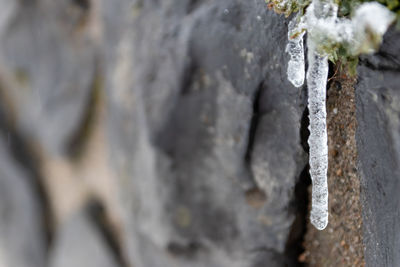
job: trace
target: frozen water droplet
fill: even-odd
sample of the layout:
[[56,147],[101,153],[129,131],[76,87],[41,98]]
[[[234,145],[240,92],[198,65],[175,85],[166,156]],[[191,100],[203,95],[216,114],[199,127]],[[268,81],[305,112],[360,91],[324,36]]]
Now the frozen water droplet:
[[304,83],[305,71],[304,52],[303,41],[304,43],[303,37],[306,31],[302,28],[303,24],[300,20],[299,17],[295,17],[289,24],[288,33],[288,43],[286,47],[286,52],[290,54],[290,59],[288,63],[287,74],[288,80],[296,87],[301,87]]

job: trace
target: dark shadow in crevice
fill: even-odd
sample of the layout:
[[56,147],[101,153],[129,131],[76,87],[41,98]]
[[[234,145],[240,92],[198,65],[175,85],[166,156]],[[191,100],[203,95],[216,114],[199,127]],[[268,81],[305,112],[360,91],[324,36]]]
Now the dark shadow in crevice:
[[386,71],[390,72],[399,72],[400,70],[400,66],[397,64],[400,64],[400,63],[396,62],[392,57],[386,53],[382,52],[379,52],[372,57],[371,55],[371,58],[366,56],[361,57],[359,63],[360,66],[364,66],[372,70],[380,71],[382,72]]
[[91,0],[72,0],[73,5],[74,4],[83,10],[87,12],[88,11],[90,10],[91,6]]
[[250,125],[248,139],[248,143],[245,155],[245,161],[248,167],[249,165],[250,167],[251,159],[251,154],[253,150],[257,128],[259,124],[261,116],[260,111],[260,100],[264,82],[262,81],[259,85],[255,92],[253,100],[253,111]]
[[180,82],[180,94],[183,96],[188,95],[191,91],[192,87],[195,82],[199,72],[199,68],[193,58],[189,57],[191,58],[189,62],[185,67],[183,73],[183,75]]
[[334,77],[336,74],[337,67],[338,68],[340,68],[340,66],[336,66],[334,63],[329,60],[328,61],[329,68],[328,70],[327,85],[326,90],[329,90],[330,86],[331,88],[331,83],[335,80]]
[[92,80],[90,92],[87,98],[87,102],[84,106],[85,108],[81,117],[82,118],[78,125],[76,129],[71,135],[68,139],[65,146],[66,153],[70,158],[75,160],[79,160],[85,150],[85,146],[88,142],[95,124],[99,112],[100,106],[102,99],[102,91],[103,79],[98,67],[96,67]]
[[188,14],[192,13],[200,4],[203,1],[195,0],[189,0],[187,5],[186,12]]
[[[311,184],[311,179],[309,173],[309,165],[307,164],[300,173],[295,188],[294,198],[291,204],[291,208],[294,210],[295,218],[294,222],[293,222],[289,236],[287,240],[285,251],[285,257],[287,260],[287,266],[297,266],[304,267],[308,264],[299,261],[300,255],[305,251],[303,245],[307,229],[309,198],[309,193],[308,189]],[[301,120],[300,134],[301,140],[301,146],[308,155],[309,151],[308,139],[310,134],[308,129],[309,123],[309,115],[308,108],[305,108],[302,115]]]
[[194,242],[190,242],[187,244],[181,244],[177,242],[170,242],[167,246],[167,251],[171,256],[176,257],[188,259],[192,259],[195,258],[198,253],[202,250],[204,250],[204,248],[201,243],[193,241]]
[[266,198],[265,194],[262,190],[258,188],[254,178],[253,173],[251,167],[252,154],[255,144],[255,140],[257,132],[257,129],[259,125],[261,117],[260,102],[261,97],[263,89],[264,81],[261,81],[254,92],[253,99],[252,104],[253,102],[253,109],[252,116],[249,129],[247,146],[244,158],[246,176],[251,178],[246,180],[246,199],[250,201],[250,206],[252,202],[253,196],[257,196],[256,200],[257,199],[261,199],[263,203]]
[[308,128],[309,124],[309,113],[308,108],[305,108],[302,115],[301,120],[300,136],[301,138],[301,145],[304,151],[308,154],[309,154],[309,147],[308,140],[310,133]]
[[286,266],[298,266],[303,267],[308,266],[304,263],[298,261],[299,257],[304,251],[303,244],[307,229],[307,221],[309,201],[308,188],[311,184],[311,180],[309,174],[309,168],[308,164],[303,170],[300,175],[297,183],[295,187],[295,197],[292,206],[295,211],[296,216],[294,221],[286,244],[285,253],[285,257],[288,261]]
[[129,267],[128,261],[125,256],[121,242],[120,237],[116,231],[115,226],[111,223],[106,211],[102,203],[96,199],[92,198],[88,203],[86,207],[87,213],[89,214],[92,224],[96,227],[104,241],[105,244],[107,245],[119,266],[124,267]]

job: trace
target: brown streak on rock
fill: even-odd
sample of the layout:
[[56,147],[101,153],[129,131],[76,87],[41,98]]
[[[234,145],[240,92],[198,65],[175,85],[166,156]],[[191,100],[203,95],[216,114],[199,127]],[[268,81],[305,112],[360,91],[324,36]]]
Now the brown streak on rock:
[[356,124],[355,109],[355,97],[354,86],[356,79],[346,75],[344,71],[339,70],[337,75],[333,78],[328,91],[327,102],[327,122],[328,132],[329,158],[328,177],[330,214],[329,217],[329,223],[326,229],[322,231],[318,231],[310,224],[308,224],[308,230],[304,241],[305,252],[302,256],[309,266],[365,266],[363,251],[364,251],[362,232],[362,219],[360,199],[360,183],[358,175],[356,162],[357,158],[357,151],[355,137]]

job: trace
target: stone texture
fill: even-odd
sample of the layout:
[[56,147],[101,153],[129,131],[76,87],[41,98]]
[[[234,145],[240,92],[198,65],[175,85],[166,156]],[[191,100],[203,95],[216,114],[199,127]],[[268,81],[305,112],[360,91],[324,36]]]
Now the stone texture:
[[[267,263],[280,266],[294,259],[285,257],[287,240],[295,217],[294,190],[298,178],[305,165],[305,154],[300,143],[300,121],[304,106],[299,92],[286,81],[287,56],[284,52],[287,26],[284,18],[268,11],[263,1],[168,1],[54,1],[46,0],[13,2],[2,0],[2,18],[0,22],[0,95],[2,107],[2,129],[18,139],[28,159],[35,159],[35,168],[51,204],[53,220],[50,265],[95,264],[89,255],[111,253],[98,238],[94,225],[82,214],[74,216],[56,210],[59,202],[76,194],[59,191],[56,195],[51,185],[61,177],[74,185],[69,186],[85,193],[69,213],[93,196],[104,202],[118,198],[119,202],[104,204],[107,208],[120,204],[122,212],[107,211],[121,238],[116,237],[130,265],[139,266],[259,266]],[[109,137],[105,142],[110,145],[113,168],[106,177],[114,175],[118,196],[104,189],[100,195],[95,186],[80,176],[85,160],[69,156],[70,145],[78,133],[83,144],[96,135],[87,135],[88,130],[98,131],[90,114],[98,109],[91,101],[97,91],[104,89],[107,112],[105,117]],[[76,243],[76,237],[87,236],[87,243]]]
[[59,228],[54,240],[54,244],[50,253],[49,266],[52,267],[66,267],[70,266],[79,267],[115,267],[119,266],[107,245],[104,238],[101,234],[99,229],[90,217],[88,213],[82,212],[72,215],[70,219],[63,225]]
[[1,134],[0,145],[0,266],[3,267],[13,266],[18,267],[27,267],[25,266],[40,267],[45,265],[46,247],[43,216],[43,211],[40,205],[39,196],[32,185],[30,174],[27,170],[23,170],[22,166],[11,157],[10,148],[6,143],[6,138]]
[[[105,26],[106,53],[114,62],[106,80],[111,117],[109,134],[113,152],[113,159],[122,185],[121,189],[128,214],[131,249],[131,262],[136,266],[259,266],[275,263],[278,267],[291,260],[284,257],[285,247],[294,218],[294,189],[297,179],[305,165],[304,152],[300,144],[300,121],[303,108],[299,93],[286,79],[287,56],[284,51],[286,40],[286,23],[284,18],[267,11],[263,1],[224,1],[212,2],[190,1],[150,1],[136,2],[133,13],[122,1],[117,4],[121,9],[105,9],[104,17],[113,17],[112,12],[118,12],[120,17],[126,19],[125,25],[133,25],[122,30],[112,25]],[[255,205],[248,202],[253,194],[266,195]]]
[[358,126],[356,135],[357,141],[361,187],[363,210],[364,242],[366,247],[365,256],[367,266],[396,266],[400,264],[400,255],[399,251],[400,241],[400,226],[398,222],[400,198],[398,192],[400,188],[399,180],[400,126],[399,120],[400,110],[400,75],[400,58],[397,50],[400,45],[400,34],[392,28],[385,36],[383,44],[378,54],[364,57],[358,69],[359,75],[359,81],[356,87],[356,101]]
[[95,49],[92,35],[89,30],[83,30],[89,22],[84,21],[85,12],[84,7],[77,5],[78,1],[5,1],[5,12],[0,29],[0,63],[2,70],[2,83],[7,82],[8,86],[7,92],[9,103],[8,111],[14,118],[20,132],[53,153],[63,153],[79,126],[87,103],[95,68]]
[[[285,77],[288,57],[285,53],[288,20],[267,9],[263,0],[179,0],[124,0],[22,1],[0,0],[0,128],[5,137],[9,136],[18,145],[0,150],[1,231],[0,256],[0,265],[27,266],[71,266],[200,266],[284,266],[297,264],[296,254],[288,249],[301,239],[304,216],[299,219],[298,205],[307,206],[295,196],[295,189],[307,163],[303,147],[306,122],[302,117],[305,107],[304,90],[292,87]],[[399,112],[398,75],[400,60],[398,55],[399,35],[392,28],[379,54],[362,58],[359,70],[359,82],[356,86],[358,131],[357,140],[367,266],[399,266],[398,207]],[[53,210],[53,224],[47,227],[53,231],[49,259],[45,254],[45,234],[41,220],[44,216],[36,187],[42,186],[52,204],[68,199],[69,194],[60,190],[54,194],[46,185],[60,175],[71,184],[70,188],[83,188],[77,205],[64,217]],[[109,246],[98,226],[81,208],[93,197],[104,206],[110,232],[117,233]],[[76,138],[79,146],[87,160],[68,154]],[[96,172],[102,172],[102,186],[95,184]],[[105,102],[92,103],[98,92]],[[103,136],[104,127],[95,127],[96,123],[106,127],[108,136]],[[24,157],[10,157],[22,153]],[[56,166],[65,166],[64,172]]]

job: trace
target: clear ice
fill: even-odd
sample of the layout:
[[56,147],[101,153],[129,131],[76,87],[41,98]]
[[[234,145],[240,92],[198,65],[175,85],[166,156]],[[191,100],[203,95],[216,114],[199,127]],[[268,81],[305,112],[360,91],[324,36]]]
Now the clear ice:
[[286,52],[290,55],[290,59],[288,63],[287,73],[288,79],[295,87],[299,87],[304,84],[305,70],[304,52],[303,41],[304,43],[303,37],[306,31],[301,29],[302,23],[298,15],[290,21],[288,31],[288,43],[286,47]]
[[311,223],[319,230],[325,229],[328,223],[328,187],[327,180],[328,158],[328,147],[326,117],[326,91],[328,72],[328,55],[319,49],[325,43],[342,43],[349,49],[349,54],[356,56],[362,53],[370,53],[375,51],[381,42],[383,34],[395,19],[395,15],[385,7],[375,2],[364,3],[359,6],[351,19],[337,17],[338,6],[331,0],[313,0],[303,16],[297,16],[289,23],[288,32],[288,43],[286,49],[290,56],[287,72],[288,80],[296,87],[303,86],[305,73],[303,37],[307,31],[308,62],[309,66],[307,72],[308,104],[310,124],[309,126],[310,134],[308,142],[310,147],[310,173],[312,181],[312,206],[310,218]]
[[310,221],[318,230],[322,230],[327,226],[328,220],[328,188],[327,179],[328,157],[327,131],[326,120],[326,88],[328,73],[328,60],[327,56],[321,56],[317,51],[315,45],[310,38],[307,42],[308,50],[308,57],[309,67],[307,71],[308,103],[310,126],[309,124],[310,135],[308,139],[310,155],[309,161],[310,165],[310,173],[312,181],[312,205]]

